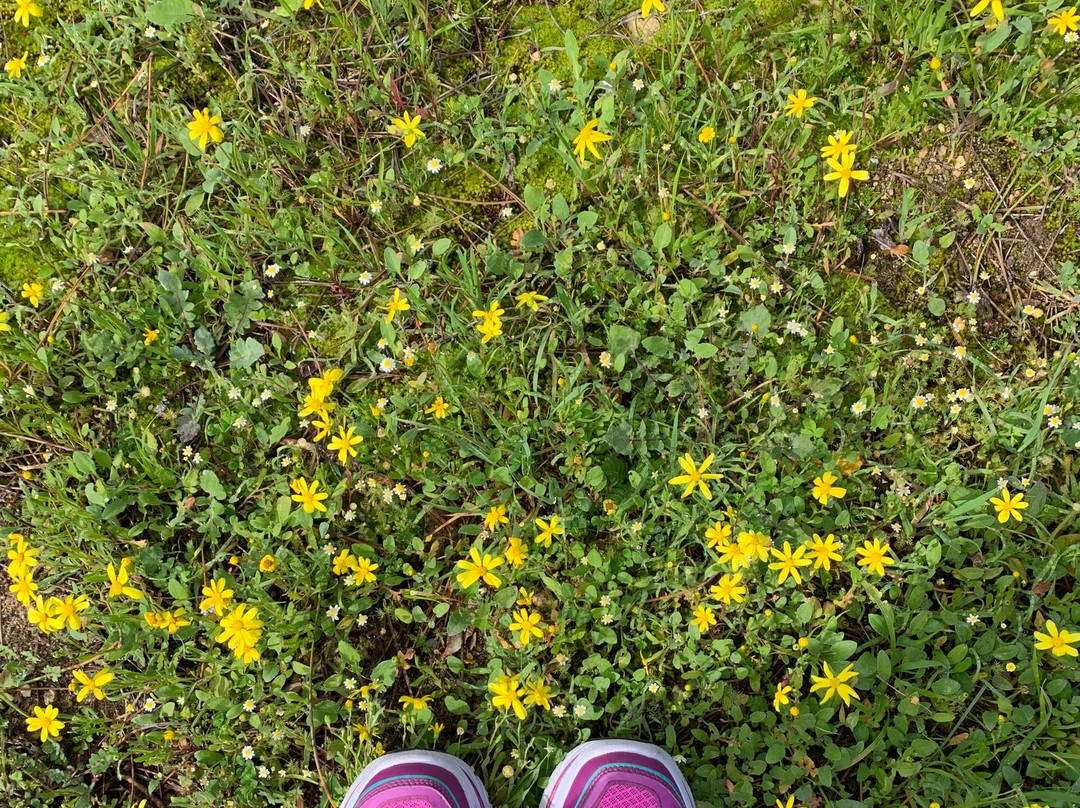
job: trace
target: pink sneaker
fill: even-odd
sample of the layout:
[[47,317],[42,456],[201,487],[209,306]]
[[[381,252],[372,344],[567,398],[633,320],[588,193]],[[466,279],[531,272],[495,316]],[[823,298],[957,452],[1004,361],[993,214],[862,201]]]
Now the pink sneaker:
[[414,750],[383,755],[366,766],[346,794],[339,808],[492,808],[485,788],[467,764],[455,757],[441,752]]
[[552,774],[540,804],[541,808],[694,808],[695,802],[688,784],[670,755],[655,745],[630,740],[599,740],[587,742],[573,749]]

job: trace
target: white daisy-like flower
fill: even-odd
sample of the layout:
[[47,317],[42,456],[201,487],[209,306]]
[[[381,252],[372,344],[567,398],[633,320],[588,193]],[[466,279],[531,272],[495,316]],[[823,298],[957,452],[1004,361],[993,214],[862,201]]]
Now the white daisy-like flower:
[[440,159],[436,158],[431,158],[427,163],[427,171],[432,174],[437,174],[443,169],[443,165]]
[[410,243],[410,248],[413,253],[419,252],[423,249],[424,245],[422,241],[418,239],[413,239]]
[[600,354],[599,360],[602,367],[606,369],[612,367],[612,356],[609,351],[605,351]]
[[631,526],[631,531],[635,533],[640,533],[643,527],[641,521],[635,521]]
[[281,269],[279,265],[275,263],[270,263],[264,270],[264,274],[270,278],[274,278],[280,273]]
[[383,208],[383,204],[381,200],[375,199],[370,202],[369,209],[372,214],[379,214]]
[[928,404],[928,396],[916,395],[911,400],[911,406],[913,409],[920,410],[925,408]]
[[552,709],[552,715],[557,718],[563,718],[566,714],[566,710],[565,706],[561,705],[555,705]]
[[37,59],[37,67],[43,67],[47,65],[49,61],[49,57],[44,53],[40,53]]
[[965,188],[969,190],[973,189],[976,183],[974,178],[968,177],[963,182]]
[[861,401],[857,401],[852,404],[851,408],[851,412],[856,415],[861,415],[866,409],[866,404]]
[[307,138],[310,134],[312,130],[309,125],[303,124],[298,129],[298,133],[301,138]]
[[561,81],[553,77],[548,84],[548,88],[551,93],[556,93],[560,91],[562,86]]
[[269,777],[271,773],[269,768],[264,765],[258,766],[258,775],[261,779],[265,779]]
[[115,399],[111,399],[106,402],[105,408],[107,412],[112,413],[116,412],[118,406]]
[[654,694],[658,692],[660,688],[660,683],[653,681],[648,684],[647,688],[650,694]]
[[255,700],[249,699],[244,702],[243,706],[244,712],[250,713],[254,711],[256,707]]
[[390,357],[383,357],[379,364],[380,371],[387,373],[393,372],[396,368],[396,361]]
[[632,82],[633,89],[639,91],[643,89],[645,85],[642,79],[638,78]]
[[588,707],[584,704],[577,704],[574,708],[574,713],[575,717],[580,718],[584,717],[587,712]]
[[1069,44],[1075,44],[1080,38],[1080,34],[1075,31],[1067,31],[1063,37],[1065,42]]
[[981,622],[981,618],[977,614],[973,613],[969,613],[965,620],[969,625],[973,627],[977,625]]
[[254,750],[252,746],[248,745],[243,747],[241,751],[241,755],[245,760],[250,761],[254,759]]
[[147,712],[151,712],[156,709],[157,705],[153,699],[147,699],[144,704],[144,710]]
[[965,346],[956,346],[953,351],[954,357],[958,359],[965,359],[967,355],[967,351]]
[[967,299],[969,303],[973,304],[977,304],[981,301],[981,296],[979,292],[974,290],[967,295]]
[[364,271],[360,273],[358,280],[362,286],[366,286],[370,284],[372,279],[371,273],[367,271]]
[[367,625],[368,621],[368,617],[363,614],[358,614],[355,619],[357,627],[363,627]]
[[151,25],[146,27],[143,33],[144,37],[149,38],[154,38],[157,32],[155,27]]
[[782,255],[790,255],[794,253],[796,248],[796,245],[792,243],[784,243],[781,248]]
[[512,217],[514,212],[512,206],[506,206],[501,209],[500,214],[501,218],[507,219]]
[[337,622],[340,618],[341,607],[338,603],[329,607],[326,611],[326,616],[330,618],[332,621]]

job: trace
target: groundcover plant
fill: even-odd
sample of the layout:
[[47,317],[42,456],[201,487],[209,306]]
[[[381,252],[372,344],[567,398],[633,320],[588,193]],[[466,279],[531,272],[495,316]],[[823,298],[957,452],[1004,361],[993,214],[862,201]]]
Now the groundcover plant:
[[801,808],[1064,808],[1080,802],[1080,600],[1077,595],[1080,498],[1080,278],[1080,13],[1065,0],[814,0],[573,0],[557,3],[504,0],[0,0],[0,335],[3,563],[0,608],[0,802],[13,808],[336,806],[357,771],[381,753],[410,747],[449,750],[481,771],[496,806],[534,806],[552,768],[578,741],[611,735],[654,741],[677,758],[702,805]]

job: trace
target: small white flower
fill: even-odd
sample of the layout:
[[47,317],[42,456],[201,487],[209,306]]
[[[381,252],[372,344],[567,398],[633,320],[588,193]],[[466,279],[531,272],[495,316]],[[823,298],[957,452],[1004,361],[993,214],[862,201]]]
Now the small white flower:
[[252,746],[248,745],[243,747],[241,751],[241,755],[245,760],[249,761],[253,760],[254,756],[254,750]]
[[310,126],[305,124],[298,127],[298,133],[301,138],[307,138],[310,134],[312,130]]
[[339,604],[335,604],[328,608],[325,615],[335,622],[339,621],[341,609],[342,608]]
[[37,63],[38,67],[43,67],[47,65],[49,61],[49,57],[44,53],[40,53],[37,59]]
[[973,289],[967,296],[968,302],[974,305],[979,303],[981,299],[981,296],[979,292]]
[[552,713],[554,717],[559,718],[563,718],[566,714],[566,710],[565,706],[561,705],[555,705],[552,709]]
[[500,216],[505,219],[511,218],[514,212],[512,206],[507,206],[502,208],[500,212]]
[[346,689],[351,690],[355,689],[357,685],[357,680],[351,677],[344,680],[343,684]]
[[372,214],[379,214],[383,208],[383,204],[380,200],[376,199],[371,201],[369,208]]
[[791,243],[783,243],[781,250],[782,254],[786,255],[790,255],[794,253],[796,248],[795,244]]
[[107,412],[112,413],[116,412],[117,408],[117,403],[115,399],[110,399],[106,404],[105,408]]
[[439,173],[442,169],[443,165],[440,159],[436,158],[431,158],[427,163],[427,168],[428,172],[434,175]]
[[147,712],[151,712],[156,709],[157,706],[155,701],[152,699],[147,699],[144,705],[144,710]]
[[560,91],[562,86],[560,80],[553,78],[548,84],[548,88],[551,93],[556,93]]
[[360,614],[355,617],[357,627],[363,627],[367,625],[368,621],[367,615]]
[[606,369],[612,367],[612,355],[607,351],[605,351],[600,354],[599,360],[602,367]]
[[379,364],[379,369],[385,373],[392,373],[396,368],[396,361],[390,357],[383,357]]
[[587,706],[584,704],[579,704],[574,707],[574,713],[575,717],[580,718],[584,717],[587,711]]
[[240,399],[241,392],[238,388],[234,386],[230,386],[229,390],[227,391],[227,395],[230,400],[235,401]]
[[969,177],[964,180],[963,184],[966,189],[970,190],[974,188],[976,183],[974,178]]
[[258,775],[261,779],[265,779],[269,777],[271,773],[269,769],[265,765],[261,765],[258,769]]
[[655,681],[651,681],[647,687],[649,693],[654,694],[658,692],[660,688],[659,683]]
[[643,89],[645,85],[643,81],[639,77],[632,82],[633,89],[639,91]]
[[422,241],[418,239],[413,239],[410,243],[410,248],[413,253],[419,252],[423,249],[424,245]]
[[1075,31],[1067,31],[1064,36],[1064,41],[1069,44],[1075,44],[1080,38],[1080,34]]
[[608,613],[606,613],[602,616],[601,621],[605,626],[610,625],[615,621],[612,615]]
[[268,278],[274,278],[280,273],[281,267],[275,263],[271,263],[265,268],[264,273]]
[[251,699],[244,701],[243,708],[245,712],[250,713],[254,711],[256,707],[256,703]]
[[858,401],[853,403],[851,407],[851,412],[856,415],[861,415],[866,409],[866,405],[863,401]]
[[153,26],[147,26],[144,30],[143,35],[147,38],[154,38],[156,35],[156,28]]
[[371,273],[367,271],[362,271],[359,276],[359,281],[361,285],[366,286],[370,284],[372,279]]
[[981,618],[975,613],[970,613],[965,620],[969,625],[973,627],[977,625],[981,622]]
[[921,395],[916,395],[911,400],[911,407],[917,410],[924,409],[928,403],[928,397]]
[[708,409],[703,406],[698,409],[697,414],[698,418],[704,421],[709,417],[709,413]]
[[641,521],[635,521],[631,526],[632,532],[636,533],[640,533],[643,527]]

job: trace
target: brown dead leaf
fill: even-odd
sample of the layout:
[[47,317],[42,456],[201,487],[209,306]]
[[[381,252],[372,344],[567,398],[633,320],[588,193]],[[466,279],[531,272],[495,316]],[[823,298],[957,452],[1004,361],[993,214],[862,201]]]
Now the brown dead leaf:
[[1032,589],[1033,594],[1038,597],[1043,597],[1052,589],[1052,582],[1045,580],[1041,580],[1034,585]]
[[966,740],[970,737],[970,733],[965,732],[961,732],[956,734],[949,742],[949,746],[956,746],[960,744]]
[[898,244],[890,249],[890,254],[897,257],[903,256],[909,253],[911,248],[906,245],[902,244]]
[[519,246],[524,232],[523,228],[516,228],[512,233],[510,242],[511,246],[515,247]]

